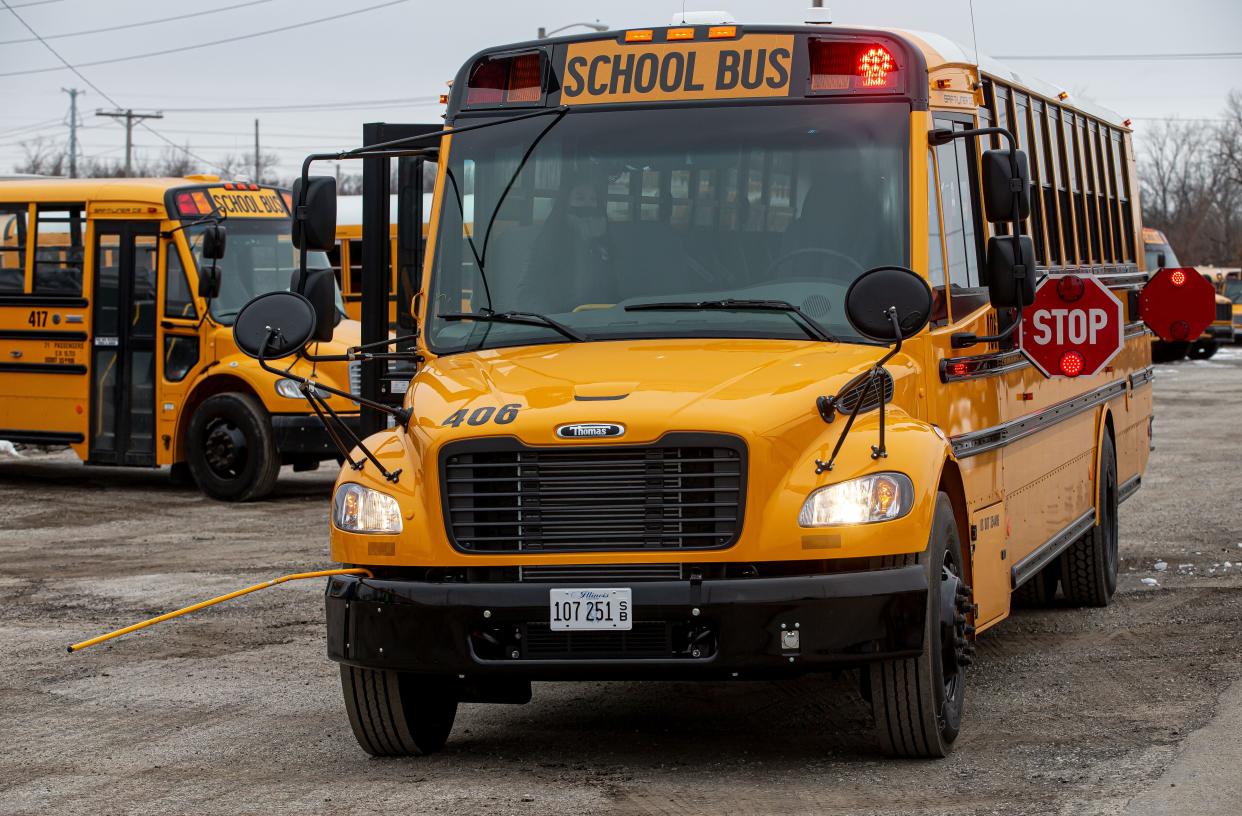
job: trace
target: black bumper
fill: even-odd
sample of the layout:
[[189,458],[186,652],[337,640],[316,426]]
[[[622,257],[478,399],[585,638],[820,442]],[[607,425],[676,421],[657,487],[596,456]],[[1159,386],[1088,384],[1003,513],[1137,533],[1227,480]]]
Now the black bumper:
[[1220,341],[1230,342],[1233,340],[1234,332],[1232,325],[1218,325],[1214,324],[1209,326],[1205,333],[1214,339]]
[[[321,459],[337,458],[340,454],[330,436],[319,419],[313,415],[272,415],[271,419],[276,449],[283,455],[306,456]],[[356,435],[359,429],[359,417],[355,414],[340,416]]]
[[567,585],[539,583],[437,583],[342,576],[330,578],[326,594],[329,658],[359,667],[442,674],[505,675],[538,679],[755,676],[844,667],[885,658],[914,656],[922,652],[928,587],[921,565],[886,570],[794,577],[633,583],[634,629],[630,632],[569,633],[548,631],[549,590]]

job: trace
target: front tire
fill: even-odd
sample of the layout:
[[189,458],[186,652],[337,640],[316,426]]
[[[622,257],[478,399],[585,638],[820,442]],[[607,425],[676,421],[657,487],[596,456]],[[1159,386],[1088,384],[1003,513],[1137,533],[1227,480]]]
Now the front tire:
[[453,726],[458,705],[457,694],[448,679],[393,671],[367,669],[341,665],[341,681],[345,704],[352,730],[360,746],[369,754],[379,757],[391,757],[425,755],[439,751],[445,744]]
[[262,498],[273,490],[281,465],[280,457],[275,445],[270,418],[261,403],[252,395],[229,392],[210,397],[197,408],[190,422],[187,443],[190,469],[199,487],[212,498],[229,501],[247,501]]
[[967,613],[973,612],[969,588],[961,579],[963,565],[960,538],[950,499],[942,492],[937,498],[927,552],[909,558],[908,563],[924,563],[929,585],[923,653],[915,658],[884,660],[869,666],[869,686],[879,742],[884,753],[892,757],[947,757],[960,730],[964,705],[965,669],[973,657],[972,628],[967,623]]
[[1084,536],[1069,547],[1061,556],[1061,586],[1069,603],[1073,605],[1103,607],[1108,605],[1117,587],[1118,555],[1118,498],[1117,471],[1114,444],[1110,435],[1105,433],[1101,448],[1097,482],[1098,502],[1098,522]]

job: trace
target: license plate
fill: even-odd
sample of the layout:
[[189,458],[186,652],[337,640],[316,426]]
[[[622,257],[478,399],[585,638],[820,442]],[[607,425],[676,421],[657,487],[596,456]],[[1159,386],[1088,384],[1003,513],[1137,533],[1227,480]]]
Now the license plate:
[[562,631],[591,630],[632,630],[632,589],[626,588],[593,589],[550,589],[550,629]]

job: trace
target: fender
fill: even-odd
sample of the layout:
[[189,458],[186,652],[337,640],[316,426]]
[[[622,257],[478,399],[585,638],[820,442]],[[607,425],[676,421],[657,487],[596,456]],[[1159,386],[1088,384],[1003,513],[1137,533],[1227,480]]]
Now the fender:
[[1092,504],[1095,515],[1094,526],[1098,526],[1100,517],[1100,509],[1099,504],[1100,490],[1099,479],[1101,471],[1102,442],[1106,433],[1111,434],[1114,445],[1114,455],[1116,455],[1116,437],[1111,408],[1107,403],[1101,406],[1097,418],[1093,464],[1093,469],[1089,476],[1093,485],[1093,497]]

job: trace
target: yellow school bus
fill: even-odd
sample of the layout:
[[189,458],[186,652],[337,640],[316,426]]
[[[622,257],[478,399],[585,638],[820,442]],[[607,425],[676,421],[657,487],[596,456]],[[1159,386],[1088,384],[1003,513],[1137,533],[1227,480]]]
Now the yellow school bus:
[[[271,490],[283,463],[307,470],[339,455],[294,383],[272,376],[235,348],[231,327],[238,310],[257,293],[288,288],[295,268],[286,191],[198,175],[186,178],[0,181],[0,439],[31,444],[69,445],[87,465],[171,466],[174,479],[193,479],[207,494],[220,499],[257,499]],[[358,343],[358,323],[341,319],[333,342],[319,343],[325,352]],[[348,388],[351,376],[344,362],[319,365],[323,380]],[[357,406],[335,397],[334,405],[356,425]],[[311,267],[327,267],[323,253],[310,253]],[[204,252],[213,241],[223,252]]]
[[[944,756],[961,730],[974,638],[1007,618],[1017,595],[1024,603],[1106,606],[1117,587],[1118,505],[1140,487],[1150,450],[1151,346],[1134,297],[1146,280],[1131,134],[1118,117],[991,64],[934,34],[827,26],[753,26],[724,22],[634,29],[497,47],[470,57],[452,82],[418,297],[413,299],[420,363],[395,426],[364,440],[378,463],[344,469],[335,487],[330,536],[332,559],[370,574],[330,577],[326,596],[328,656],[339,662],[348,717],[361,747],[377,756],[430,753],[447,740],[459,702],[526,702],[532,679],[613,678],[759,679],[822,670],[856,670],[884,751],[895,756]],[[1048,378],[1026,360],[1009,331],[1038,274],[1094,276],[1125,304],[1120,352],[1095,375]]]

